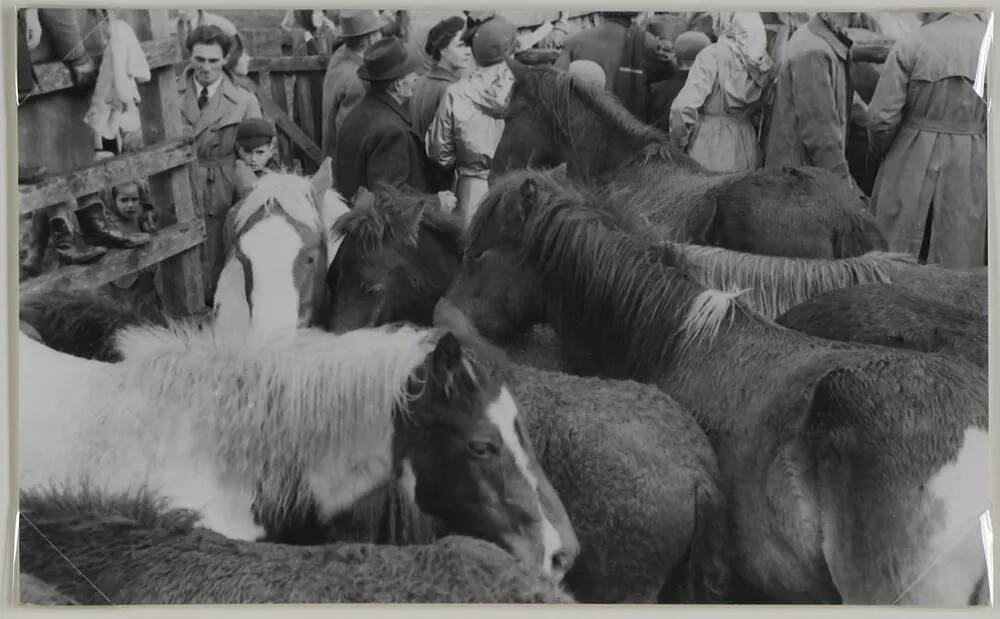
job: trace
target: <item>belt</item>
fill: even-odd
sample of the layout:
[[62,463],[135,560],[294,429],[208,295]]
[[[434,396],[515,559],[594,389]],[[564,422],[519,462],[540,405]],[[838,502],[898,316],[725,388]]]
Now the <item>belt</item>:
[[945,134],[966,135],[986,134],[986,121],[975,121],[963,122],[917,117],[907,117],[903,123],[903,127]]

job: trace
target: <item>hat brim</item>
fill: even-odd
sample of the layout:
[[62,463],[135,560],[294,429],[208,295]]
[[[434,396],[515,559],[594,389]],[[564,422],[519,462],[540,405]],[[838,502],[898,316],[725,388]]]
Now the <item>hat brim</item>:
[[360,32],[349,34],[345,34],[340,27],[334,30],[334,35],[340,38],[347,39],[362,37],[382,29],[386,24],[377,23]]
[[412,72],[417,72],[423,67],[423,60],[414,54],[409,53],[406,61],[382,74],[373,75],[369,73],[367,66],[363,65],[357,70],[357,76],[361,79],[369,82],[384,81],[388,81],[400,78]]

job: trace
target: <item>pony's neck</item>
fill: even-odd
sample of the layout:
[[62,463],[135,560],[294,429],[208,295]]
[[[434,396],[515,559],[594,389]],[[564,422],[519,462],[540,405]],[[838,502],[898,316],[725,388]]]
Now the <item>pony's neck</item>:
[[[652,136],[629,135],[622,127],[617,126],[615,119],[607,118],[605,114],[578,102],[573,102],[567,143],[563,145],[568,172],[573,178],[590,179],[606,176],[614,172],[625,162],[633,158],[638,151],[654,141]],[[586,139],[587,145],[576,143],[581,139]]]

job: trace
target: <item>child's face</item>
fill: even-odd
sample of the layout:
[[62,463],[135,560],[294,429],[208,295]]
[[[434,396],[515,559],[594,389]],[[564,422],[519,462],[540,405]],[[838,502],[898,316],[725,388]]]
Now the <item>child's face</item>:
[[255,171],[259,171],[265,167],[274,154],[274,141],[267,144],[255,147],[251,149],[245,149],[241,146],[238,146],[239,155],[242,160]]
[[115,195],[115,206],[118,212],[125,218],[133,218],[138,214],[140,205],[139,187],[134,182],[116,187]]

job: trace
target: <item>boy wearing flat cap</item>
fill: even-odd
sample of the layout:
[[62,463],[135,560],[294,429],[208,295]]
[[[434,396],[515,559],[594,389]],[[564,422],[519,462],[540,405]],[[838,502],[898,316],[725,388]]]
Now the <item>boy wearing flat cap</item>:
[[236,144],[235,185],[237,201],[241,200],[251,192],[258,179],[270,171],[279,169],[274,159],[276,152],[276,132],[273,123],[265,119],[255,118],[242,121],[237,130]]

